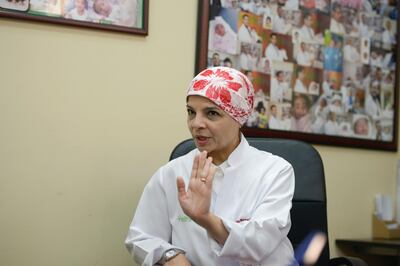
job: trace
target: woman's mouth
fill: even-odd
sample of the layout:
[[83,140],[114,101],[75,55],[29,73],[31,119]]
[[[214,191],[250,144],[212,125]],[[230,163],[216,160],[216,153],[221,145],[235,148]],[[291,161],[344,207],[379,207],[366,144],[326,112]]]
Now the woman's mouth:
[[196,136],[196,141],[198,145],[199,146],[203,146],[207,144],[208,143],[208,139],[210,138],[203,136]]

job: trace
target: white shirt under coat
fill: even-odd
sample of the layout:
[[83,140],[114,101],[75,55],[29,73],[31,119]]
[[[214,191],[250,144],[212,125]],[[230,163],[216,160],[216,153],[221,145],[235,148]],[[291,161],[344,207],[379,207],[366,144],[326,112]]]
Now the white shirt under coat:
[[290,216],[291,202],[294,191],[294,172],[292,166],[282,158],[249,146],[247,140],[241,134],[241,142],[225,162],[218,167],[213,183],[213,190],[210,211],[221,218],[229,234],[223,247],[210,237],[205,229],[199,226],[183,213],[177,197],[176,176],[182,176],[188,186],[194,157],[200,151],[196,149],[183,156],[169,162],[156,172],[145,187],[129,230],[125,244],[137,263],[144,265],[153,265],[160,259],[165,250],[174,247],[182,249],[186,252],[186,256],[193,265],[253,265],[288,266],[293,257],[293,248],[287,236],[291,225]]

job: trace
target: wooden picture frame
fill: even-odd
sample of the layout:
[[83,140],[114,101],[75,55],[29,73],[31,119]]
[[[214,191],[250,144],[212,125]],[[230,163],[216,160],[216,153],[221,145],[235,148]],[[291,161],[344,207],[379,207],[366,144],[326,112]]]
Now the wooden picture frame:
[[147,36],[148,32],[148,16],[149,0],[0,0],[0,17],[4,17],[20,19],[32,21],[46,22],[60,24],[106,30],[116,31]]
[[234,67],[249,76],[255,89],[255,103],[253,115],[244,126],[243,132],[246,136],[289,138],[319,144],[393,151],[397,150],[398,86],[397,68],[398,56],[398,1],[390,0],[386,6],[379,1],[365,0],[215,0],[199,0],[198,24],[195,73],[215,65]]

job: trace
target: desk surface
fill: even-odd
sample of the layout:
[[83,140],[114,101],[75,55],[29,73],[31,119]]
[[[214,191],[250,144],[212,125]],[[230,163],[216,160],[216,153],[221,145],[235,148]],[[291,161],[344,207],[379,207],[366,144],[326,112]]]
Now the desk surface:
[[395,265],[400,266],[400,239],[391,240],[385,239],[337,239],[336,244],[347,256],[351,256],[358,257],[362,259],[370,266],[391,266]]
[[368,245],[386,246],[389,247],[400,247],[400,239],[378,239],[372,238],[374,239],[337,239],[336,242],[338,245],[343,244],[349,244]]
[[336,244],[340,247],[345,247],[352,248],[355,252],[359,252],[368,254],[372,254],[388,256],[396,256],[396,257],[400,256],[400,239],[395,239],[391,240],[385,239],[337,239]]

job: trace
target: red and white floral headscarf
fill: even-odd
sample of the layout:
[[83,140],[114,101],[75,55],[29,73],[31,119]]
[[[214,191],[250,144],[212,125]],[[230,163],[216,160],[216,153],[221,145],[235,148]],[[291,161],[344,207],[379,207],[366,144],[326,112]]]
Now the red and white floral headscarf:
[[202,96],[208,98],[228,114],[241,125],[244,124],[252,112],[254,99],[254,90],[251,81],[241,72],[235,69],[227,67],[214,67],[203,70],[195,77],[190,84],[188,89],[187,96],[194,95]]

